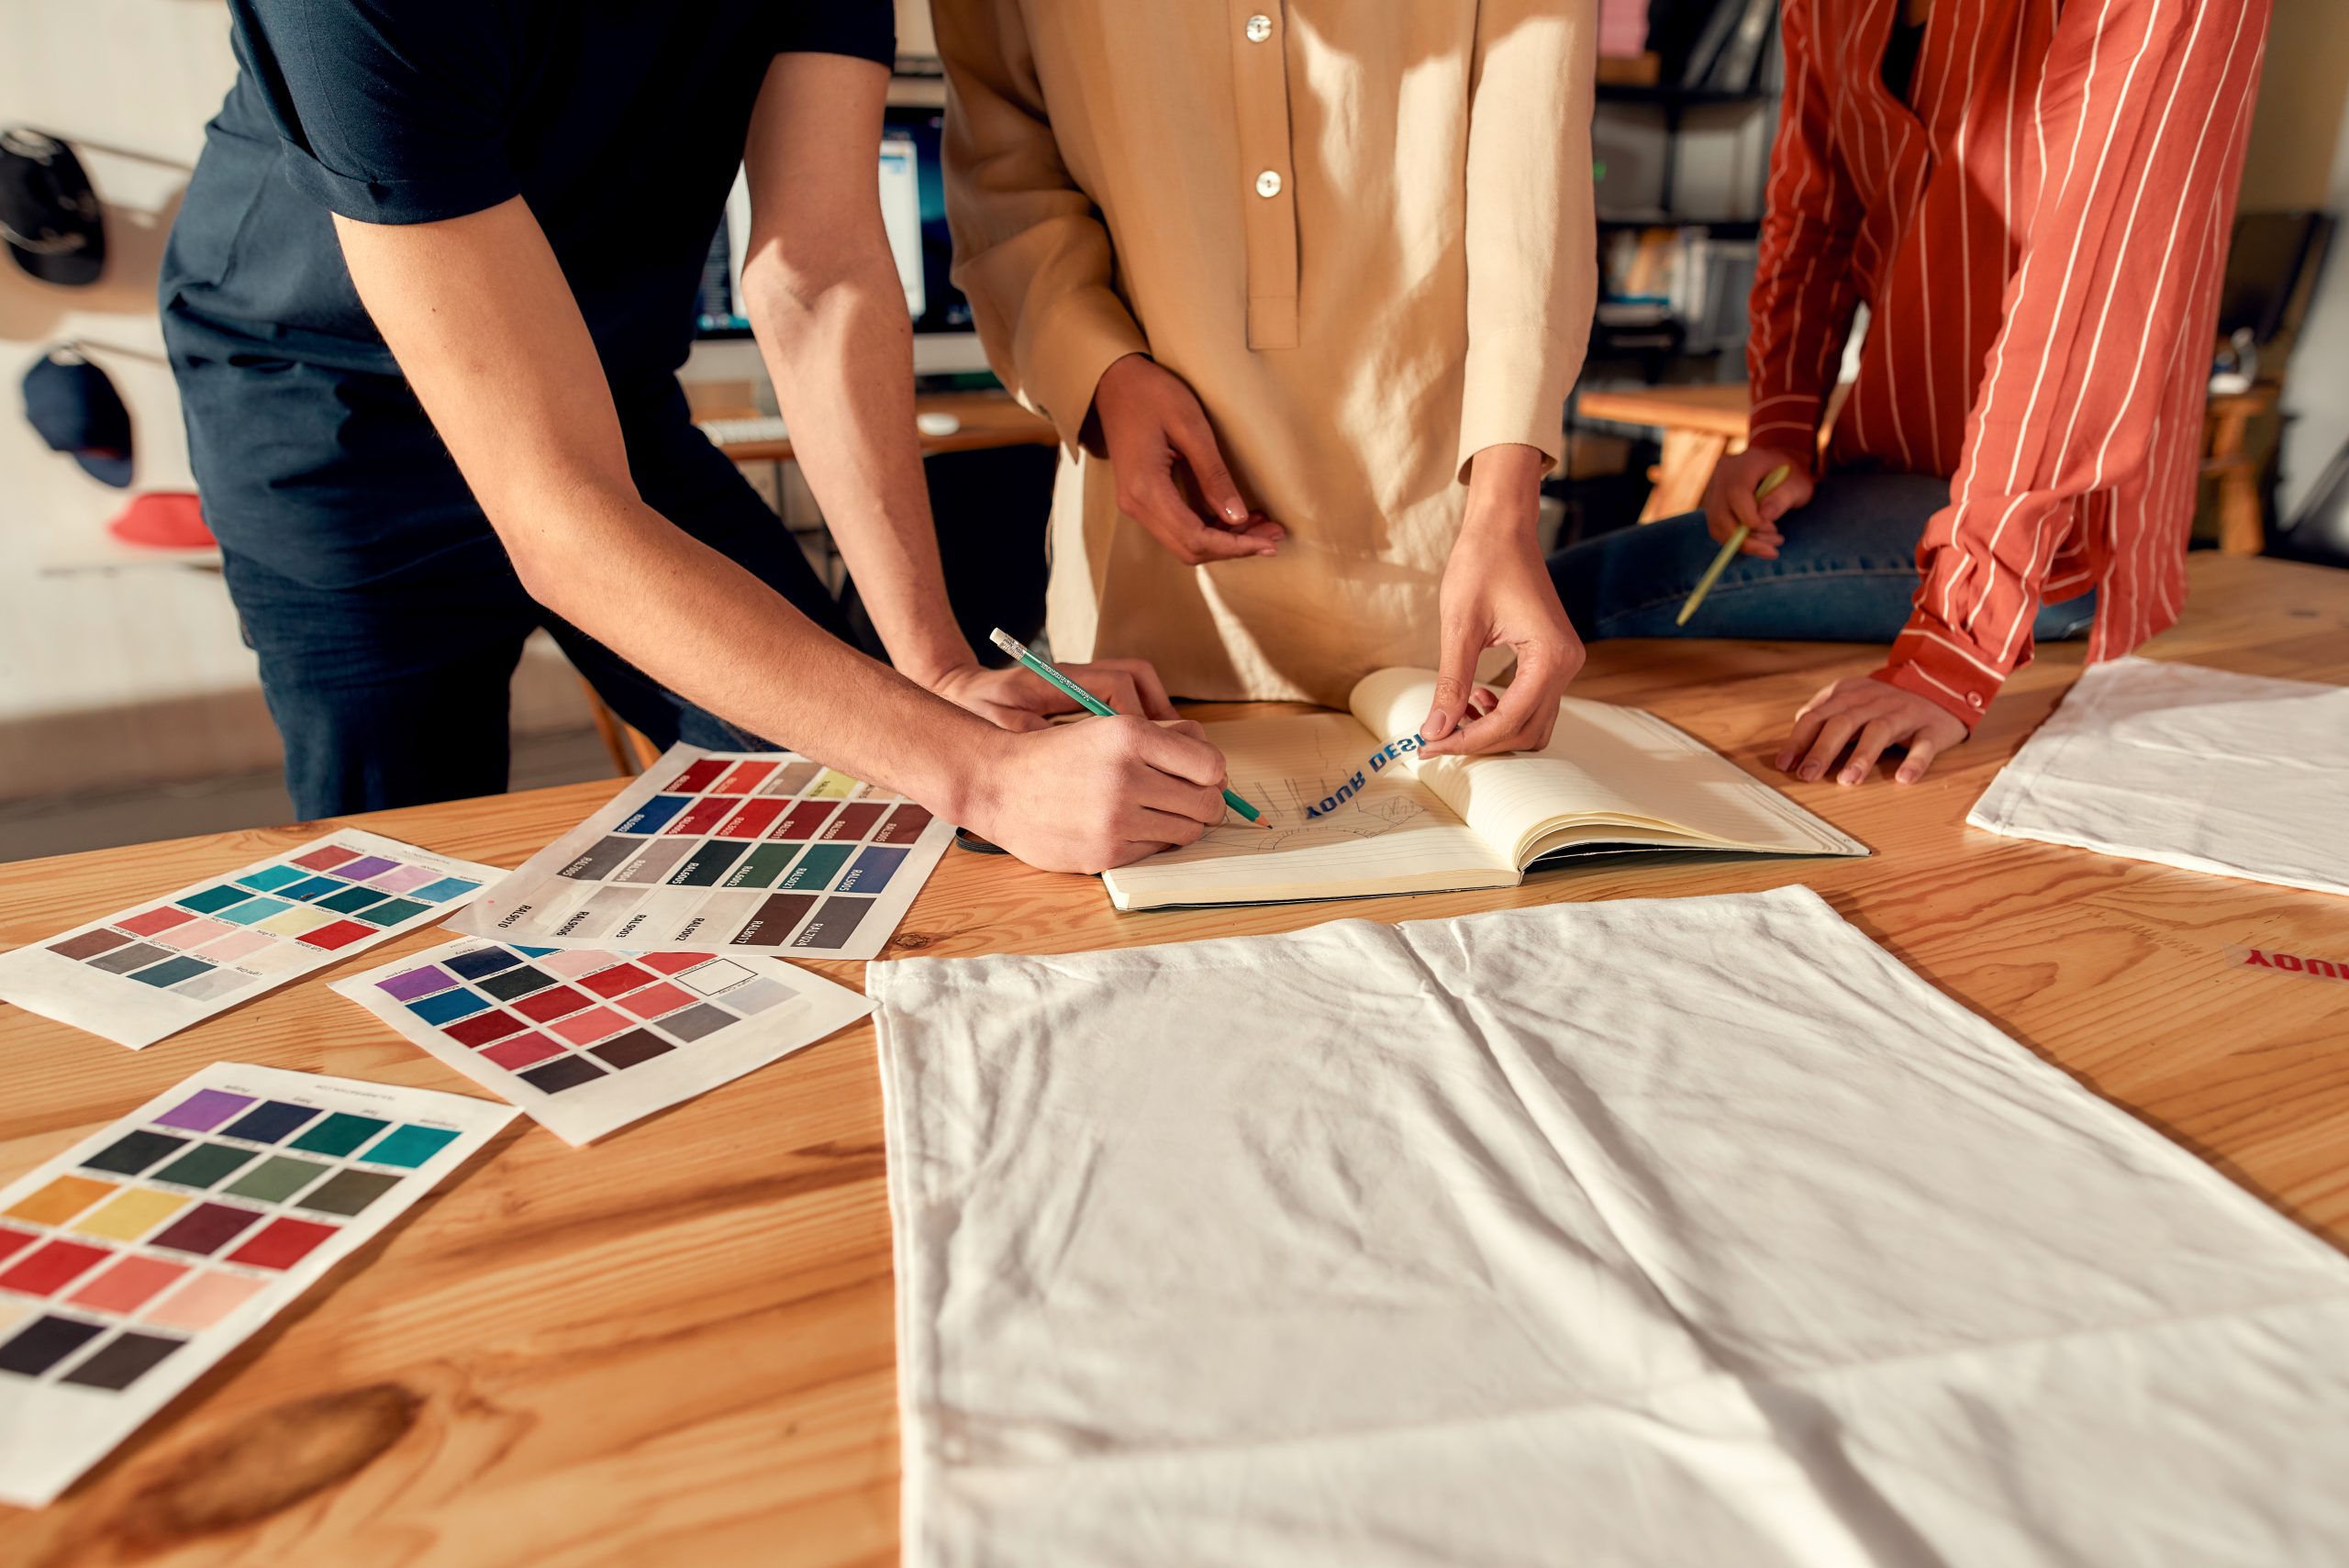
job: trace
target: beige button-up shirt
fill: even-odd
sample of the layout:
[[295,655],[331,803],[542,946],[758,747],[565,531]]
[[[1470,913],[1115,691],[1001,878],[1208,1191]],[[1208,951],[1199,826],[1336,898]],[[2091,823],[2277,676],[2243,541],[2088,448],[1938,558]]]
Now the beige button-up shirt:
[[[1586,348],[1596,281],[1589,141],[1595,0],[933,0],[949,83],[948,195],[959,284],[971,299],[992,364],[1007,385],[1056,424],[1065,446],[1053,502],[1049,635],[1059,657],[1149,657],[1176,695],[1206,699],[1300,698],[1334,706],[1371,669],[1436,662],[1439,580],[1465,503],[1464,463],[1484,447],[1512,442],[1559,451],[1564,398]],[[1186,567],[1117,508],[1108,462],[1078,440],[1099,377],[1112,361],[1145,350],[1197,391],[1244,497],[1288,529],[1277,556]]]

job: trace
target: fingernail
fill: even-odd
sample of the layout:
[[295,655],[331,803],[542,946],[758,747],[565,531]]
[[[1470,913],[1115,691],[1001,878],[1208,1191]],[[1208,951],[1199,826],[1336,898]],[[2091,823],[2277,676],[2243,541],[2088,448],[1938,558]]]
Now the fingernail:
[[1221,510],[1227,520],[1235,525],[1244,525],[1248,518],[1248,512],[1246,507],[1236,499],[1226,503]]
[[1855,767],[1845,770],[1840,776],[1839,783],[1844,785],[1854,785],[1862,781],[1862,772]]
[[1823,770],[1820,765],[1814,763],[1805,765],[1798,775],[1807,782],[1814,782],[1820,777]]
[[1782,752],[1776,758],[1775,764],[1781,772],[1789,768],[1793,761],[1792,752]]
[[1920,775],[1914,771],[1904,768],[1897,775],[1897,781],[1902,784],[1913,784]]

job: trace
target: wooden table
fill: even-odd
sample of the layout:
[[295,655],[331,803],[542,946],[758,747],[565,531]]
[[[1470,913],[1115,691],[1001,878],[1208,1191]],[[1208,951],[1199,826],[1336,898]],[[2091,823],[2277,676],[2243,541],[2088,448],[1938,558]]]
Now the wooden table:
[[[922,456],[1022,445],[1055,445],[1059,438],[1051,423],[1027,409],[1003,390],[920,394],[916,398],[916,414],[947,414],[960,421],[960,428],[947,435],[917,434]],[[689,401],[696,421],[757,416],[749,382],[704,382],[687,384]],[[794,462],[792,442],[786,439],[729,443],[721,450],[736,462]]]
[[[894,1561],[897,1504],[891,1268],[879,1093],[870,1027],[860,1027],[582,1151],[519,1119],[486,1155],[210,1374],[57,1506],[34,1515],[0,1508],[0,1561],[12,1564],[389,1563],[883,1563]],[[2349,1243],[2349,985],[2232,965],[2231,944],[2349,958],[2349,901],[1992,837],[1963,827],[1965,810],[2078,671],[2077,643],[2055,647],[2013,682],[1977,735],[1919,786],[1781,786],[1880,851],[1869,860],[1581,866],[1500,893],[1119,917],[1092,883],[952,851],[899,930],[894,953],[1050,952],[1296,929],[1332,917],[1421,917],[1555,901],[1721,893],[1807,883],[1926,980],[2336,1244]],[[136,1054],[17,1010],[0,1008],[0,1179],[14,1177],[207,1062],[225,1058],[464,1093],[480,1091],[312,980]],[[1820,684],[1872,666],[1870,649],[1681,641],[1598,644],[1579,692],[1653,707],[1764,776],[1787,715]],[[2349,573],[2199,555],[2186,623],[2146,651],[2249,672],[2349,684]],[[280,850],[313,830],[283,827],[19,864],[0,870],[0,943],[33,941],[160,891]],[[445,852],[511,864],[571,826],[617,787],[605,782],[354,819]],[[859,965],[811,966],[856,984]]]
[[[1660,433],[1660,457],[1649,474],[1653,484],[1639,521],[1652,522],[1700,508],[1712,473],[1721,458],[1744,447],[1750,407],[1750,392],[1742,383],[1593,390],[1578,394],[1575,407],[1578,417],[1655,428]],[[2215,485],[2220,549],[2230,554],[2255,555],[2265,547],[2264,514],[2258,490],[2259,461],[2246,442],[2254,422],[2274,412],[2280,388],[2262,384],[2244,393],[2212,395],[2207,404],[2202,475]],[[1841,383],[1830,395],[1822,433],[1831,429],[1850,386]]]
[[[1701,508],[1713,470],[1723,457],[1744,448],[1750,410],[1750,395],[1744,384],[1700,384],[1589,390],[1576,395],[1576,417],[1654,428],[1660,434],[1661,457],[1649,473],[1653,486],[1639,520],[1648,523]],[[1828,428],[1846,389],[1840,385],[1831,398]]]

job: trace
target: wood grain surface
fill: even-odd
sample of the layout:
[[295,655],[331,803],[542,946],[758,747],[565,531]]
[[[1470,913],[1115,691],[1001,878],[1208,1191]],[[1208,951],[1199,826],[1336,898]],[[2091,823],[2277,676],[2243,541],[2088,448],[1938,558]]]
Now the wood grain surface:
[[[520,1119],[486,1153],[205,1378],[57,1505],[35,1514],[0,1507],[0,1562],[16,1568],[127,1563],[526,1564],[848,1564],[895,1561],[897,1503],[891,1269],[879,1093],[871,1028],[863,1025],[580,1151]],[[1962,825],[1970,804],[2078,672],[2076,644],[2053,648],[2014,681],[1976,735],[1918,786],[1782,786],[1879,852],[1862,861],[1614,862],[1537,874],[1519,890],[1324,905],[1116,915],[1095,884],[953,850],[901,927],[892,955],[1072,951],[1294,929],[1333,918],[1397,920],[1561,900],[1690,895],[1807,883],[1926,980],[2335,1244],[2349,1244],[2349,985],[2233,966],[2231,945],[2349,958],[2349,901],[1986,835]],[[441,939],[416,934],[137,1053],[9,1007],[0,1009],[0,1179],[11,1179],[205,1063],[222,1058],[479,1095],[324,984]],[[1820,685],[1876,662],[1865,647],[1692,641],[1598,644],[1577,693],[1651,707],[1764,776],[1788,715]],[[2186,622],[2144,651],[2252,673],[2349,684],[2349,574],[2262,561],[2198,556]],[[284,847],[317,830],[289,826],[0,867],[0,944],[25,943]],[[511,865],[571,826],[618,786],[600,783],[353,819],[440,851]],[[854,985],[860,964],[809,966]]]

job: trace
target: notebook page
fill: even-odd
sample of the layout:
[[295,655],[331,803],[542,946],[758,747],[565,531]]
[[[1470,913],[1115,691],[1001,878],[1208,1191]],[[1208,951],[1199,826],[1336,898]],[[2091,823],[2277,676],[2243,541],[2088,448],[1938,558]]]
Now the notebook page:
[[1210,829],[1198,842],[1108,873],[1104,880],[1118,908],[1131,909],[1174,905],[1262,902],[1512,885],[1518,879],[1515,864],[1466,828],[1428,788],[1394,763],[1374,773],[1365,761],[1376,745],[1353,717],[1321,713],[1207,725],[1208,739],[1224,751],[1233,789],[1263,812],[1269,831],[1240,822]]
[[[1486,840],[1507,851],[1520,867],[1550,850],[1585,843],[1613,842],[1802,853],[1866,853],[1865,849],[1697,740],[1642,709],[1566,697],[1550,745],[1541,751],[1496,757],[1414,760],[1405,764]],[[1353,692],[1353,710],[1383,739],[1413,732],[1427,712],[1436,678],[1430,670],[1389,669],[1366,676]]]

